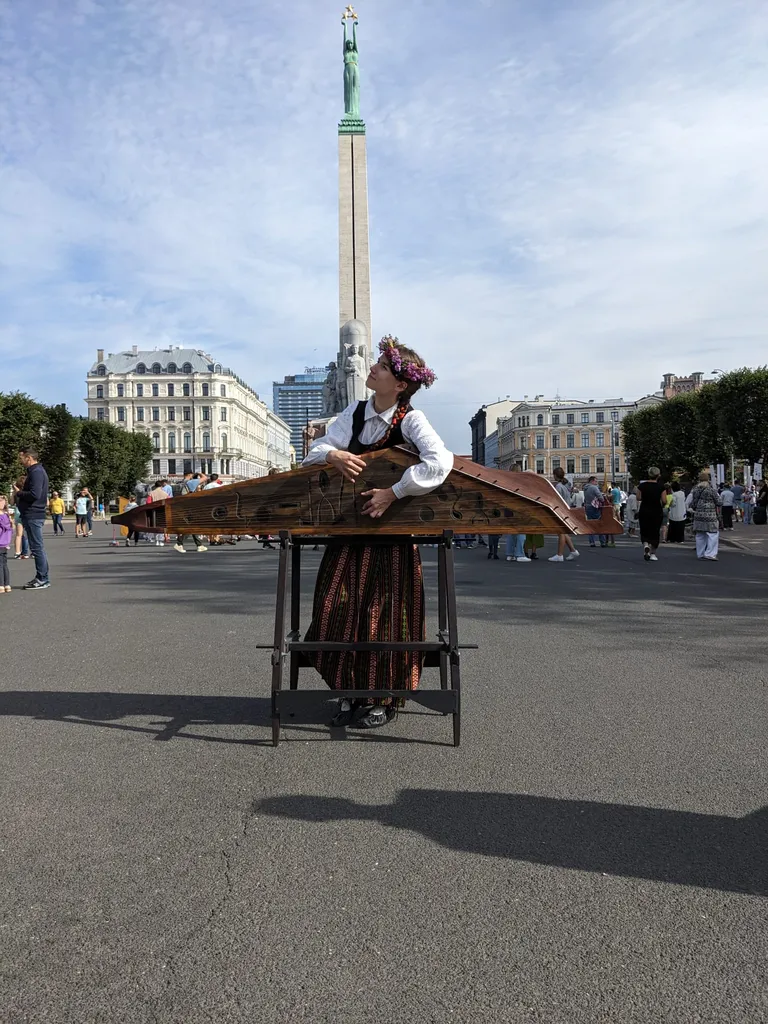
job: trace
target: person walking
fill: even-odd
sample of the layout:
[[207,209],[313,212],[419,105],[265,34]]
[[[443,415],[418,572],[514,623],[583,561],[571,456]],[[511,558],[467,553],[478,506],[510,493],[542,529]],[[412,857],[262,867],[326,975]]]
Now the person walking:
[[94,497],[88,488],[85,488],[85,496],[87,497],[86,512],[87,534],[88,536],[92,535],[93,518],[96,505]]
[[[552,562],[562,562],[566,560],[576,560],[580,555],[571,538],[565,534],[559,534],[556,554],[547,559]],[[564,470],[559,466],[553,473],[555,489],[569,508],[571,504],[571,490],[566,479]],[[566,547],[570,550],[566,559],[565,555]]]
[[657,552],[660,542],[660,535],[663,519],[663,509],[666,498],[666,488],[660,482],[661,470],[653,465],[648,472],[648,479],[640,483],[635,491],[640,503],[638,518],[640,530],[640,538],[643,545],[644,559],[648,561],[658,561]]
[[49,504],[49,509],[52,517],[53,525],[53,532],[54,536],[65,533],[63,525],[63,516],[65,509],[64,501],[60,496],[58,491],[53,491]]
[[[622,517],[621,511],[622,503],[622,494],[621,490],[615,482],[612,482],[610,490],[610,499],[613,515],[617,522],[622,522]],[[616,547],[614,535],[607,535],[607,546],[612,548]]]
[[75,538],[89,536],[88,513],[90,502],[89,493],[86,488],[82,488],[79,495],[75,498]]
[[[14,503],[13,507],[14,541],[14,559],[28,559],[31,557],[28,539],[21,520],[21,512],[18,506]],[[21,477],[16,483],[14,490],[22,487],[25,478]]]
[[671,492],[668,496],[669,506],[667,539],[669,543],[682,543],[685,538],[685,526],[687,515],[686,498],[680,483],[676,481],[671,485]]
[[625,516],[625,527],[628,537],[635,536],[636,531],[639,527],[638,519],[638,515],[640,504],[636,494],[633,490],[627,497]]
[[506,557],[507,561],[529,562],[532,560],[525,555],[525,545],[526,535],[520,534],[514,535],[507,535],[505,543]]
[[[139,531],[129,529],[124,543],[126,547],[130,546],[131,539],[133,539],[134,547],[138,545],[140,539],[140,535]],[[131,494],[122,512],[127,512],[139,506],[135,495]]]
[[723,530],[733,531],[733,526],[735,502],[735,497],[730,482],[726,482],[720,494],[723,526]]
[[756,497],[754,486],[751,484],[744,489],[741,500],[743,513],[743,521],[744,525],[751,525],[752,521],[752,515],[755,503]]
[[709,470],[700,472],[698,485],[693,489],[690,496],[692,509],[694,514],[693,524],[696,546],[697,558],[707,560],[717,560],[719,541],[719,532],[718,509],[721,505],[722,499],[711,483]]
[[[157,481],[152,489],[151,489],[147,498],[148,503],[154,504],[158,502],[163,502],[168,499],[169,495],[165,487],[167,481],[162,479]],[[165,534],[155,534],[155,546],[164,546],[165,542]]]
[[486,558],[498,560],[499,559],[498,550],[500,537],[497,535],[487,535],[488,554]]
[[[602,493],[598,485],[596,476],[590,476],[583,492],[586,515],[586,520],[600,520],[602,517],[602,511],[604,504]],[[607,535],[601,534],[598,537],[601,548],[606,548],[608,539]],[[594,534],[589,534],[589,546],[594,549],[596,545]]]
[[[201,478],[199,473],[186,472],[184,475],[180,490],[180,495],[182,496],[193,493],[199,489],[201,485]],[[197,535],[192,535],[192,539],[197,553],[204,552],[208,550],[207,546],[203,543],[203,538]],[[187,553],[184,544],[184,535],[178,534],[173,549],[180,553]]]
[[10,572],[8,564],[8,554],[13,537],[14,531],[11,512],[6,494],[0,494],[0,593],[10,593],[12,588],[10,582]]
[[44,545],[43,532],[49,489],[48,475],[39,460],[39,455],[36,449],[30,446],[22,449],[19,454],[20,460],[27,472],[22,488],[16,488],[15,501],[20,510],[22,524],[29,540],[30,548],[36,564],[36,575],[24,588],[28,590],[40,590],[50,588],[49,567]]

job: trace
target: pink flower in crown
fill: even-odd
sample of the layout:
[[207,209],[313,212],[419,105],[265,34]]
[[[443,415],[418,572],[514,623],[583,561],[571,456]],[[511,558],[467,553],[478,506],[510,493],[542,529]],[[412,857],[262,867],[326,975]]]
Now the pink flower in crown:
[[436,376],[432,370],[426,366],[421,367],[410,361],[404,361],[398,347],[398,338],[387,334],[379,344],[379,352],[386,356],[390,364],[394,376],[399,379],[421,384],[424,388],[428,388],[436,381]]

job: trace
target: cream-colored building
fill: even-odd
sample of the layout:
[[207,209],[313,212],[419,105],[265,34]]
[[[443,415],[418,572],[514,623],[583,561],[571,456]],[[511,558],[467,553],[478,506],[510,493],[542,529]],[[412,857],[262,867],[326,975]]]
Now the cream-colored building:
[[97,358],[86,376],[88,419],[108,421],[128,431],[148,434],[155,450],[147,474],[152,478],[179,478],[187,471],[217,471],[225,482],[263,476],[274,466],[281,471],[290,469],[290,426],[274,413],[241,378],[200,350],[177,347],[141,351],[134,345],[132,351],[105,355],[104,350],[97,350]]
[[535,401],[519,403],[509,416],[499,421],[498,430],[499,466],[503,469],[520,468],[549,476],[558,466],[582,483],[592,474],[626,484],[628,475],[621,430],[621,420],[629,413],[649,405],[661,403],[665,400],[657,395],[650,395],[636,401],[615,400],[597,401]]

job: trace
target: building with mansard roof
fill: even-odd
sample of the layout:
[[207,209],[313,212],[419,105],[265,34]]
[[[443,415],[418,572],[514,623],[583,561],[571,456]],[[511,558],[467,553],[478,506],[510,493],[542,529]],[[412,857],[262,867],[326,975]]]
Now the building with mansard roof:
[[112,423],[123,429],[148,435],[153,443],[153,457],[148,470],[148,478],[179,478],[187,471],[218,472],[226,483],[266,475],[273,466],[281,471],[290,469],[290,426],[269,408],[254,390],[232,370],[199,349],[172,346],[163,349],[141,350],[135,345],[132,350],[106,355],[101,349],[86,378],[88,418]]

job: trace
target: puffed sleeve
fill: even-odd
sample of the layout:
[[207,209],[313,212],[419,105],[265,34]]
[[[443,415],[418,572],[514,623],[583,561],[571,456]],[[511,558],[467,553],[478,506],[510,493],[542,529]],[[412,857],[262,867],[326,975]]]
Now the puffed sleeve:
[[329,427],[326,434],[312,443],[306,456],[302,461],[302,465],[324,464],[328,453],[333,450],[347,450],[352,437],[353,421],[353,415],[358,402],[352,402],[344,411],[340,413]]
[[414,445],[419,450],[420,462],[406,470],[400,481],[393,486],[393,491],[397,499],[407,496],[418,496],[432,491],[445,481],[453,467],[453,456],[429,422],[421,410],[413,410],[407,414],[402,423],[403,438]]

